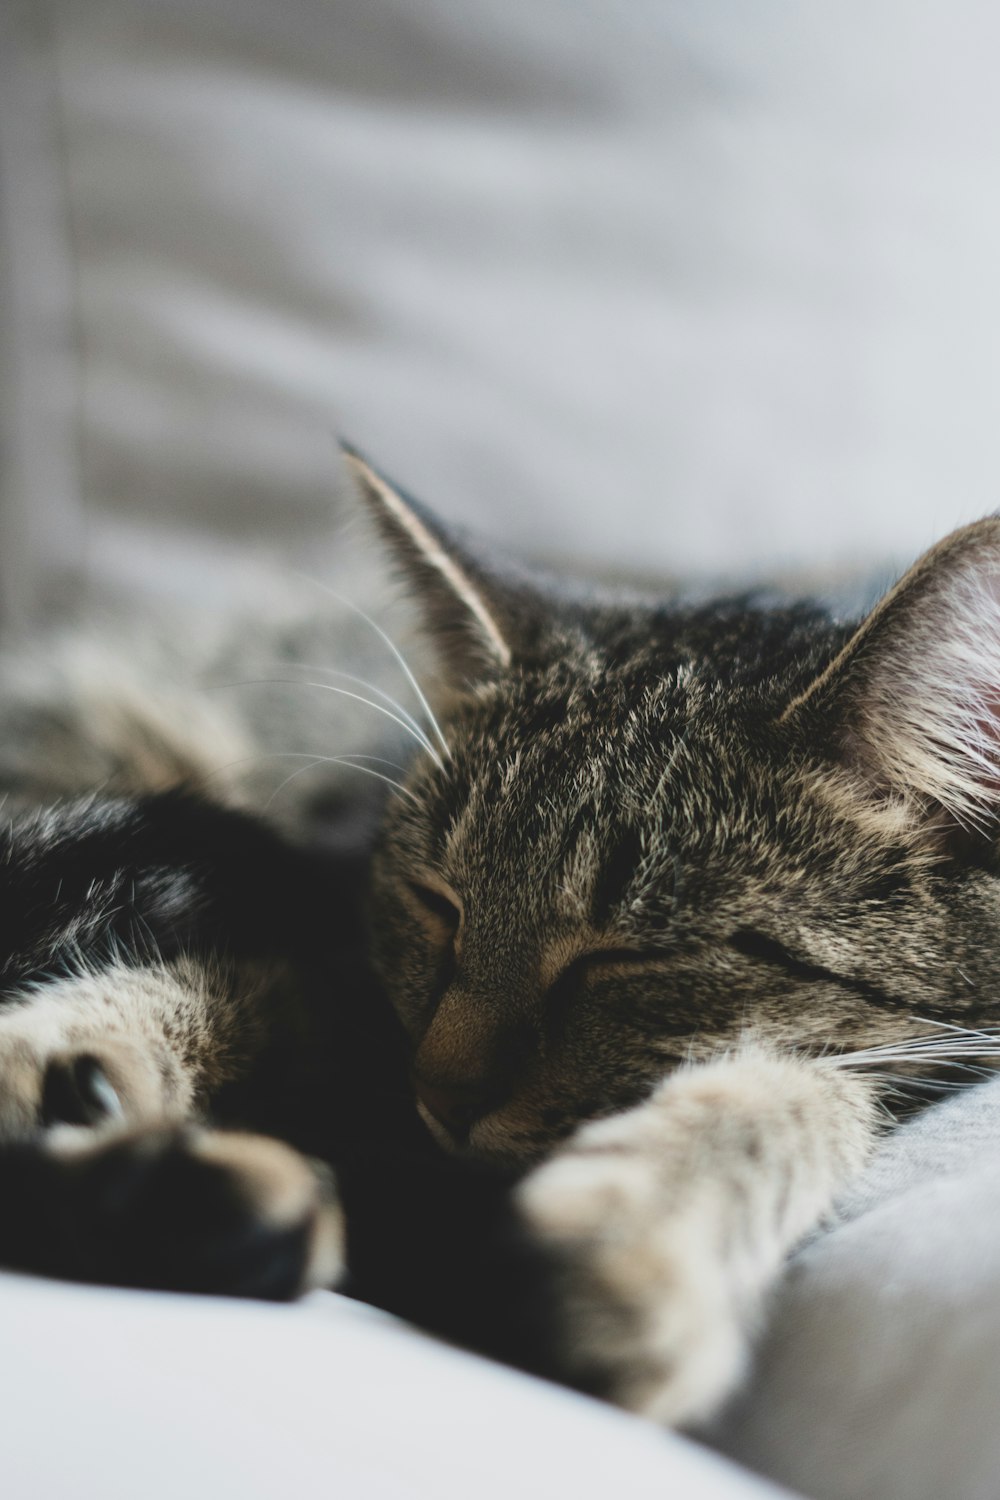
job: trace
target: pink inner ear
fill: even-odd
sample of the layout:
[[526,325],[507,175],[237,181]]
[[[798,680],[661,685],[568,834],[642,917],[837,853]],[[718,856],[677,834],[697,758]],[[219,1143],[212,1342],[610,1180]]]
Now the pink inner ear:
[[855,728],[862,760],[886,786],[933,800],[964,827],[981,829],[1000,818],[1000,553],[992,546],[978,546],[943,561],[942,576],[919,579],[912,599],[903,598],[895,618],[885,620],[886,641],[871,640],[868,671]]

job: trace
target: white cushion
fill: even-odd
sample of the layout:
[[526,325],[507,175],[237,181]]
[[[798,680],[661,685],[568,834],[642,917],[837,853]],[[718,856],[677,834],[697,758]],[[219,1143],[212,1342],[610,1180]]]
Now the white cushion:
[[326,1293],[291,1308],[87,1288],[0,1274],[0,1409],[3,1413],[2,1492],[6,1500],[75,1495],[90,1500],[165,1500],[210,1496],[224,1500],[269,1500],[289,1496],[344,1500],[525,1500],[696,1497],[700,1500],[765,1500],[779,1491],[698,1447],[589,1400],[442,1345],[381,1314]]

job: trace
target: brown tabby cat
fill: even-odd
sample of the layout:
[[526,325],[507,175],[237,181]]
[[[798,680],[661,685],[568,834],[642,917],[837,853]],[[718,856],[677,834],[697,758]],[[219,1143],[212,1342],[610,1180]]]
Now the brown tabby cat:
[[705,1418],[737,1381],[767,1289],[789,1249],[827,1211],[837,1191],[863,1163],[876,1132],[876,1084],[851,1065],[893,1070],[950,1053],[947,1031],[909,1048],[917,1018],[977,1027],[996,1016],[995,929],[1000,909],[994,829],[1000,797],[1000,520],[990,518],[953,535],[917,564],[858,629],[835,625],[817,609],[762,610],[743,600],[694,609],[578,601],[486,567],[356,455],[352,462],[382,534],[421,602],[447,672],[439,747],[416,758],[403,797],[390,806],[374,866],[374,955],[412,1044],[414,1086],[423,1118],[449,1149],[501,1161],[547,1161],[520,1188],[520,1212],[565,1261],[564,1358],[581,1379],[598,1370],[618,1401],[670,1422]]
[[[989,1044],[920,1026],[934,1021],[974,1028],[991,1019],[996,966],[989,936],[1000,894],[992,834],[1000,779],[1000,521],[987,520],[952,536],[913,569],[859,628],[836,625],[818,608],[763,609],[743,599],[699,607],[594,601],[491,569],[356,455],[349,456],[371,514],[424,613],[443,677],[437,716],[424,725],[394,704],[416,750],[385,816],[370,875],[373,960],[407,1036],[417,1108],[437,1141],[456,1157],[525,1173],[512,1201],[521,1243],[540,1249],[551,1328],[543,1367],[667,1422],[694,1423],[713,1412],[737,1382],[768,1290],[789,1249],[824,1216],[838,1191],[865,1162],[890,1076]],[[194,1152],[224,1167],[232,1198],[299,1237],[279,1291],[330,1275],[341,1223],[321,1192],[309,1190],[298,1158],[261,1139],[206,1134]],[[89,777],[104,764],[176,766],[218,796],[217,768],[254,734],[222,720],[216,766],[204,715],[137,709],[135,694],[121,728],[95,735],[86,712],[73,730],[90,744]],[[76,1159],[100,1165],[108,1151],[192,1164],[188,1137],[156,1135],[157,1107],[129,1112],[129,1071],[116,1064],[114,1117],[143,1133],[90,1147]],[[49,1262],[63,1273],[196,1286],[206,1257],[177,1277],[144,1237],[142,1271],[99,1259],[129,1234],[101,1220],[93,1263]],[[214,928],[197,930],[211,972],[212,948],[287,962],[288,928],[256,914],[249,937],[231,901]],[[143,1013],[131,973],[150,964],[129,926],[89,960],[120,1016]],[[152,859],[146,826],[164,821],[156,797],[142,804],[130,871],[197,866],[197,817],[184,844]],[[456,1282],[457,1219],[424,1254],[411,1234],[389,1271],[407,1261],[430,1280]],[[106,1079],[78,1069],[72,1056],[70,1108],[102,1113]],[[183,1081],[192,1051],[166,1013],[154,1028]],[[11,1018],[31,1032],[46,988],[35,971]],[[350,1263],[365,1286],[365,1253],[350,1245],[358,1172],[344,1167]],[[425,1319],[474,1340],[477,1312],[467,1300],[468,1328],[456,1314]],[[201,1002],[193,1008],[209,1052],[215,1017],[234,1013]],[[238,822],[211,851],[212,870],[227,870]],[[39,1100],[51,1070],[44,1045],[33,1042]],[[261,890],[259,854],[240,863],[247,890]],[[384,1299],[423,1317],[420,1288]],[[88,1032],[86,1057],[101,1059],[103,1015]],[[0,1085],[14,1065],[0,1014]],[[79,856],[73,816],[56,854]],[[257,1267],[232,1290],[269,1290]],[[196,1098],[200,1118],[212,1117],[211,1089]],[[123,785],[131,797],[149,784],[140,774]],[[198,725],[198,745],[185,746],[186,723]],[[127,906],[130,875],[114,887]]]

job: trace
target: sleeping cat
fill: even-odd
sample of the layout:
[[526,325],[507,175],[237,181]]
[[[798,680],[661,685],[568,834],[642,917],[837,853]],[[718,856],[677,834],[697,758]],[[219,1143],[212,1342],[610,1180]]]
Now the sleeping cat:
[[[1000,521],[985,521],[950,538],[914,568],[859,628],[836,625],[818,608],[764,609],[739,600],[699,608],[585,599],[491,568],[354,454],[349,459],[383,540],[423,610],[440,668],[435,719],[422,701],[404,715],[415,752],[386,808],[371,867],[371,955],[406,1037],[419,1116],[458,1166],[451,1172],[418,1146],[356,1150],[348,1118],[327,1141],[346,1211],[346,1252],[357,1292],[670,1423],[706,1418],[737,1382],[768,1290],[791,1246],[817,1224],[871,1149],[881,1100],[907,1068],[925,1071],[963,1046],[923,1022],[979,1027],[990,1020],[997,879],[991,831],[998,788]],[[62,1205],[72,1177],[78,1217],[111,1159],[115,1177],[151,1155],[173,1175],[220,1163],[228,1202],[241,1204],[239,1243],[261,1222],[299,1236],[285,1290],[331,1277],[344,1225],[327,1187],[291,1152],[256,1138],[157,1132],[158,1112],[126,1109],[129,1084],[89,1076],[72,1088],[115,1099],[121,1123],[141,1132],[9,1149],[7,1162],[43,1157],[60,1183],[41,1196]],[[181,1278],[144,1244],[152,1269],[58,1262],[61,1272],[196,1286],[206,1258],[224,1290],[218,1256],[189,1256]],[[305,899],[306,928],[263,940],[269,962],[310,968],[325,918]],[[100,1226],[101,1254],[128,1245],[139,1210]],[[219,951],[231,952],[232,909],[217,928]],[[250,926],[259,948],[271,922],[258,908]],[[154,760],[205,765],[201,749]],[[0,1078],[11,1066],[0,1035]]]
[[977,1029],[994,1018],[997,969],[992,934],[1000,902],[994,834],[1000,777],[1000,519],[958,531],[917,564],[859,627],[836,625],[817,609],[759,609],[743,600],[690,609],[566,598],[527,579],[498,575],[355,455],[352,462],[383,536],[422,604],[447,673],[438,747],[417,757],[402,799],[389,804],[372,871],[375,962],[412,1043],[414,1088],[422,1116],[447,1148],[497,1161],[544,1162],[518,1188],[519,1211],[562,1263],[562,1354],[575,1377],[667,1422],[705,1418],[737,1381],[767,1291],[789,1248],[815,1225],[871,1149],[881,1100],[908,1066],[924,1073],[957,1044],[919,1021]]

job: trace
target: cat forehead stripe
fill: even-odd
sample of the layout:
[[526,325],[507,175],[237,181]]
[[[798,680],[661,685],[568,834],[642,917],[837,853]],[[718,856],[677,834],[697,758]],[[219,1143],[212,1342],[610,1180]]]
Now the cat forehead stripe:
[[440,573],[452,591],[478,623],[500,665],[509,668],[512,658],[511,651],[495,621],[486,608],[481,597],[461,570],[447,554],[436,539],[393,490],[373,469],[357,456],[348,453],[347,457],[355,466],[366,482],[378,495],[381,502],[408,534],[424,561]]

